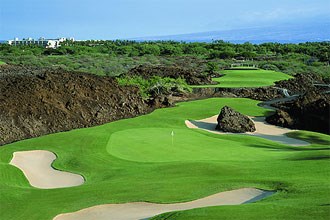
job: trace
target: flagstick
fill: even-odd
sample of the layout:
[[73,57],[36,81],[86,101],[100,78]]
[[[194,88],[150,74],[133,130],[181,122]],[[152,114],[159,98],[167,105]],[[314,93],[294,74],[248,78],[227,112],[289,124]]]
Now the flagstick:
[[173,147],[174,139],[174,131],[171,132],[172,140],[172,145]]

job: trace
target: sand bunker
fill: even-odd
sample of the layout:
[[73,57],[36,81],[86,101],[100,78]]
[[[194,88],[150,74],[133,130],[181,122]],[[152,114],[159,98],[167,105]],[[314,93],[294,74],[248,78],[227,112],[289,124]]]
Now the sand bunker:
[[15,152],[10,164],[17,167],[22,170],[31,185],[37,188],[45,189],[60,188],[76,186],[84,184],[84,178],[80,175],[62,171],[56,170],[51,166],[52,162],[56,159],[56,155],[51,152],[43,150],[35,150],[33,151],[29,151]]
[[[289,132],[295,131],[297,130],[293,130],[272,125],[265,122],[265,117],[249,117],[255,123],[256,131],[252,132],[241,133],[241,134],[261,137],[267,139],[284,144],[294,146],[305,146],[310,145],[310,143],[300,140],[288,137],[288,136],[284,135]],[[217,123],[217,119],[218,115],[217,115],[201,120],[196,121],[190,120],[186,120],[185,123],[188,128],[199,129],[205,130],[213,133],[220,134],[234,134],[232,133],[228,133],[215,130]]]
[[156,204],[143,202],[139,202],[122,204],[109,204],[96,206],[80,210],[76,212],[65,214],[61,214],[55,217],[53,220],[95,220],[93,219],[102,220],[138,220],[145,219],[167,212],[185,210],[212,206],[229,205],[236,205],[258,201],[273,194],[275,192],[261,190],[252,188],[245,188],[241,189],[223,192],[200,199],[189,202],[169,204]]

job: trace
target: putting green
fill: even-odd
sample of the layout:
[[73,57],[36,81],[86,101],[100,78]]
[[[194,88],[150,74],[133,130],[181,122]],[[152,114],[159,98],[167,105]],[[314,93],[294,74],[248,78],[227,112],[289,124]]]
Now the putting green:
[[221,72],[224,76],[217,78],[212,79],[219,84],[214,85],[196,86],[193,87],[220,87],[225,88],[248,87],[258,87],[274,85],[274,82],[282,80],[286,80],[293,77],[286,74],[279,72],[267,70],[257,69],[259,70],[225,70]]
[[[258,102],[248,99],[211,98],[211,99],[179,103],[176,107],[157,110],[147,115],[118,121],[99,126],[54,134],[13,143],[0,147],[0,219],[22,220],[21,219],[37,220],[41,219],[50,220],[60,213],[74,212],[95,205],[144,201],[155,203],[170,203],[191,201],[224,191],[249,187],[272,190],[278,190],[276,194],[264,200],[246,205],[204,208],[181,212],[166,214],[154,219],[237,219],[257,219],[261,218],[274,219],[328,219],[330,197],[329,192],[330,173],[329,160],[329,136],[311,132],[300,131],[293,134],[296,138],[301,138],[313,144],[308,146],[296,147],[279,144],[261,138],[237,135],[219,135],[187,128],[184,122],[187,119],[198,120],[217,114],[222,106],[228,105],[245,114],[253,116],[264,116],[269,111],[257,106]],[[20,169],[9,164],[15,151],[47,150],[55,153],[59,158],[51,165],[56,169],[83,175],[85,184],[75,187],[46,190],[32,187]],[[174,131],[174,143],[172,148],[171,131]]]
[[[114,133],[111,137],[107,147],[108,152],[114,156],[122,159],[141,162],[156,162],[191,161],[200,161],[215,160],[223,161],[232,160],[232,158],[242,161],[256,161],[260,158],[265,157],[271,157],[283,156],[280,154],[275,154],[269,155],[268,150],[259,150],[255,148],[251,148],[244,144],[255,140],[254,138],[250,139],[244,136],[232,135],[233,140],[227,139],[227,137],[206,136],[202,131],[201,133],[185,129],[155,128],[144,128],[142,129],[130,129]],[[262,143],[272,145],[276,144],[270,141],[262,140],[258,140]],[[172,143],[172,131],[174,131],[173,144]]]

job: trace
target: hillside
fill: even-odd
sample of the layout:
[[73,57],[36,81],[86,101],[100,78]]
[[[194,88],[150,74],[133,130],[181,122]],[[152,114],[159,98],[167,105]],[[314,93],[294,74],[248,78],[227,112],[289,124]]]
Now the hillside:
[[0,109],[0,145],[18,140],[34,137],[51,133],[102,124],[103,123],[129,117],[132,117],[149,112],[150,108],[141,98],[138,88],[129,86],[119,86],[114,78],[108,77],[101,77],[93,75],[80,73],[74,73],[62,70],[53,70],[19,66],[2,65],[0,68],[0,100],[1,104]]

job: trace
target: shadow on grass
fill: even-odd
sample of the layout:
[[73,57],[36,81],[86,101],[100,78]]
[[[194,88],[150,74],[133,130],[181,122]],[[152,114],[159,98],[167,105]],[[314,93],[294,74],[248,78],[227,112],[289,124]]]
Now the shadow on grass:
[[245,144],[247,145],[245,146],[258,148],[273,149],[287,151],[323,151],[330,150],[330,148],[318,148],[304,147],[286,146],[287,145],[280,146],[276,146],[261,144]]
[[329,146],[330,144],[330,140],[326,140],[326,139],[314,134],[307,134],[296,132],[291,132],[286,135],[292,138],[295,138],[307,141],[308,142],[316,144],[325,145]]
[[303,160],[325,160],[330,159],[330,155],[321,155],[319,156],[309,156],[293,159],[294,160],[300,161]]
[[330,153],[329,151],[323,152],[325,151],[317,151],[313,152],[302,152],[302,153],[289,158],[289,160],[294,161],[302,161],[311,160],[309,161],[316,160],[326,160],[330,159]]

